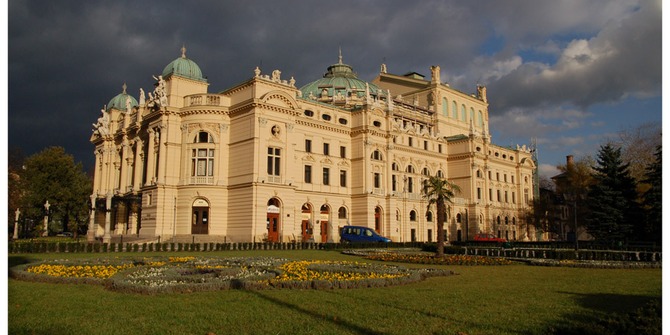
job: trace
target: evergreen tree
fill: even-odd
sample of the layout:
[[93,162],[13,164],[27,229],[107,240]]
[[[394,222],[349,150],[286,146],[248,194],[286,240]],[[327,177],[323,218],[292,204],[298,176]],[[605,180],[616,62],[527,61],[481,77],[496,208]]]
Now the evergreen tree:
[[588,200],[589,212],[586,220],[589,233],[596,239],[610,242],[628,240],[631,236],[634,223],[640,219],[640,214],[639,206],[636,202],[637,196],[635,181],[630,174],[628,164],[624,164],[621,155],[621,149],[608,144],[601,147],[598,153],[597,164],[594,168],[593,178],[595,182],[588,193]]
[[661,242],[662,234],[662,146],[657,146],[655,153],[655,160],[647,167],[645,177],[643,182],[651,186],[643,195],[642,202],[645,212],[645,223],[641,230],[643,240]]

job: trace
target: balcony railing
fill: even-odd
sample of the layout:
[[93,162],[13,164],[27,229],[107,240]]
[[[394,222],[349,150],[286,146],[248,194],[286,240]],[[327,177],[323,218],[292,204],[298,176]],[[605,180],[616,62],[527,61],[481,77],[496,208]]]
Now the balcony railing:
[[190,184],[210,185],[214,184],[214,177],[210,176],[195,176],[190,178]]
[[220,106],[221,102],[221,97],[218,95],[203,94],[201,95],[194,95],[185,97],[187,106]]

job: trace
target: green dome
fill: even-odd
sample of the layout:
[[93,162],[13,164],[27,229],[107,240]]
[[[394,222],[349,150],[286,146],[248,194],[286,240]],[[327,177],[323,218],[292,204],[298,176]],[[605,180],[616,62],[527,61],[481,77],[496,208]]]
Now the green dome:
[[364,98],[366,94],[366,83],[370,96],[377,96],[379,88],[374,84],[366,82],[357,78],[357,76],[352,67],[346,64],[342,63],[342,58],[340,54],[339,62],[328,67],[327,71],[322,78],[307,84],[300,88],[303,98],[309,98],[310,94],[314,97],[322,97],[324,93],[331,98],[338,95],[354,97],[354,95],[359,98]]
[[123,89],[122,93],[119,94],[112,98],[107,105],[107,112],[113,108],[122,111],[126,112],[126,101],[129,96],[130,100],[131,108],[138,106],[137,100],[131,95],[127,94],[126,89],[127,87],[125,83],[122,87]]
[[174,75],[190,79],[201,81],[206,81],[202,74],[202,71],[196,63],[190,59],[186,58],[185,53],[186,49],[182,46],[182,55],[167,65],[164,69],[162,73],[163,78],[166,78],[171,75]]

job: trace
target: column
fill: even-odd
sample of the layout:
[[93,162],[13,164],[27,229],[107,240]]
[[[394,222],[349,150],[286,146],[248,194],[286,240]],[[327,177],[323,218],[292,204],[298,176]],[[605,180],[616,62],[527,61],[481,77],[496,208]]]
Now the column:
[[105,224],[105,228],[103,238],[103,243],[109,243],[111,240],[111,232],[110,234],[111,226],[111,219],[112,203],[112,199],[113,195],[110,191],[106,196],[106,205]]
[[151,185],[154,180],[155,172],[155,147],[154,149],[155,141],[155,133],[153,129],[148,129],[147,131],[149,134],[148,149],[146,155],[147,172],[147,176],[145,186]]
[[144,157],[143,148],[143,143],[138,137],[135,141],[135,152],[134,167],[133,171],[134,173],[132,185],[134,191],[139,191],[141,184],[141,179],[143,172],[143,161]]
[[91,208],[90,209],[89,224],[87,234],[87,241],[90,242],[94,242],[95,240],[95,232],[96,228],[95,226],[96,204],[97,194],[93,193],[90,197]]

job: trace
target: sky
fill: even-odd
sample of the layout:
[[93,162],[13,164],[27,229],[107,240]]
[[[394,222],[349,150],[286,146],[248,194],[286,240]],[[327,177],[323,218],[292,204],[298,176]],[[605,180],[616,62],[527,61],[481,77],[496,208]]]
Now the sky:
[[27,157],[49,146],[61,146],[88,170],[94,162],[93,147],[89,139],[101,109],[127,85],[128,93],[138,98],[140,88],[151,91],[156,76],[186,48],[186,56],[197,63],[210,84],[208,92],[218,92],[251,78],[257,65],[266,73],[279,68],[284,79],[293,76],[298,87],[322,77],[328,66],[337,62],[340,49],[345,63],[352,66],[361,80],[372,81],[384,62],[390,74],[417,72],[430,77],[430,65],[440,65],[442,80],[461,92],[474,93],[478,84],[487,86],[492,143],[502,146],[529,145],[536,141],[541,176],[557,175],[556,165],[565,163],[565,156],[595,156],[599,147],[619,132],[647,123],[662,123],[662,25],[661,0],[578,0],[544,1],[529,0],[427,1],[383,0],[298,1],[216,0],[177,1],[93,0],[68,1],[10,0],[7,7],[7,146],[10,151],[18,147]]

